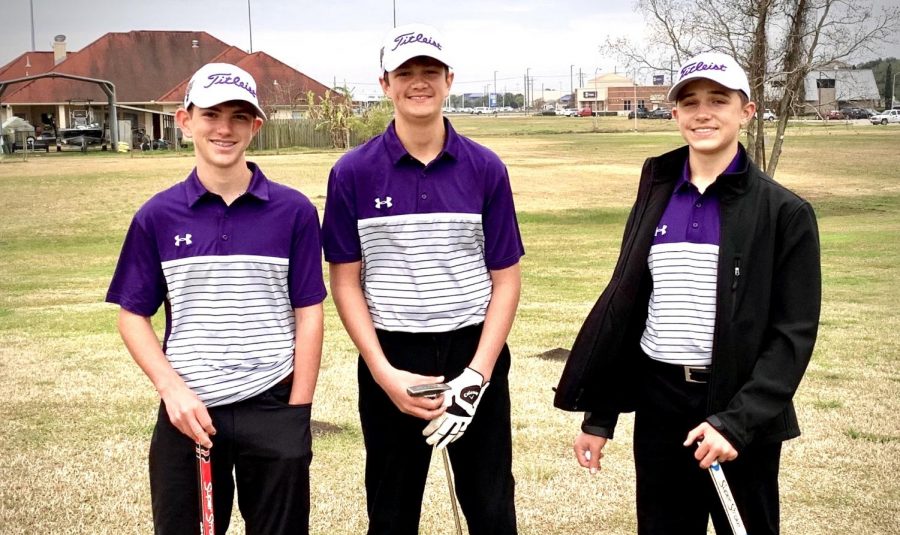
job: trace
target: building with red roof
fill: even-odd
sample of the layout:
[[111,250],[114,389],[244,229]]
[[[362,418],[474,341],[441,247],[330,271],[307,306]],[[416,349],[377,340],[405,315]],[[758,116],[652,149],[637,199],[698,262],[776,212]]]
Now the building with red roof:
[[[174,113],[182,103],[186,86],[192,74],[205,63],[220,62],[236,64],[253,75],[257,82],[260,102],[270,119],[297,117],[305,107],[309,90],[322,99],[329,88],[264,52],[249,53],[228,44],[203,31],[131,31],[107,33],[79,51],[66,51],[65,36],[56,36],[52,51],[25,52],[0,68],[0,83],[40,75],[56,74],[109,81],[114,85],[120,140],[130,139],[133,131],[142,131],[151,139],[175,139]],[[55,127],[60,129],[95,123],[102,125],[108,123],[108,98],[100,85],[75,79],[50,76],[7,85],[0,97],[0,123],[15,115],[40,128]]]

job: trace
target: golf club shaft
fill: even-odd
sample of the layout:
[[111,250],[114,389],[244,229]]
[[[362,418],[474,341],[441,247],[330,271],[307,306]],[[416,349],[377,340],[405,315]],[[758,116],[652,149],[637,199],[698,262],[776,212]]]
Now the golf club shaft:
[[722,504],[725,513],[734,535],[747,535],[747,532],[739,512],[731,490],[724,473],[720,464],[716,461],[710,466],[709,471],[718,495]]
[[198,466],[199,505],[200,519],[200,535],[215,535],[214,520],[212,479],[210,453],[209,449],[197,443],[195,449]]
[[454,484],[452,468],[451,467],[448,452],[446,448],[441,449],[444,463],[445,471],[447,478],[451,504],[453,509],[455,526],[457,535],[462,535],[462,530]]

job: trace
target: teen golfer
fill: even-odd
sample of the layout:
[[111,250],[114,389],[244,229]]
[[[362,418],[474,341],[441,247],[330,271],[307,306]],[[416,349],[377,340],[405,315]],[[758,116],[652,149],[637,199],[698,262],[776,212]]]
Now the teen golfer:
[[711,513],[717,534],[729,533],[728,523],[706,469],[717,459],[722,465],[749,534],[779,533],[778,469],[782,441],[800,435],[792,400],[811,356],[817,332],[821,293],[818,233],[812,206],[765,175],[749,158],[738,140],[742,127],[756,114],[746,75],[731,56],[706,52],[686,61],[668,95],[676,104],[673,113],[687,146],[645,161],[636,201],[627,222],[619,259],[611,280],[587,318],[575,342],[558,387],[555,403],[561,409],[588,411],[573,447],[579,464],[596,474],[606,442],[612,438],[618,414],[635,410],[634,449],[637,483],[637,521],[640,534],[704,534]]
[[[323,329],[322,302],[326,294],[321,269],[320,231],[316,209],[302,193],[268,180],[257,165],[246,161],[244,152],[266,117],[257,100],[255,79],[233,64],[207,64],[193,75],[175,119],[183,132],[194,140],[195,168],[184,181],[154,196],[134,215],[106,300],[121,306],[117,325],[128,349],[162,398],[149,456],[152,508],[156,534],[196,534],[199,524],[197,476],[194,442],[211,447],[216,533],[226,533],[236,484],[248,535],[308,533],[311,445],[310,412],[320,361]],[[160,345],[149,320],[164,303],[166,321],[165,338]]]
[[[338,312],[361,357],[358,369],[360,417],[366,449],[366,484],[370,534],[417,534],[426,475],[433,447],[448,448],[453,463],[458,498],[472,534],[508,534],[516,532],[511,452],[510,403],[507,377],[511,358],[505,342],[513,321],[520,292],[519,258],[524,254],[506,168],[493,152],[456,133],[440,110],[454,80],[445,43],[434,27],[411,25],[391,30],[381,51],[381,86],[395,106],[395,117],[384,133],[343,156],[331,170],[323,226],[325,257],[329,263],[331,287]],[[446,381],[453,388],[438,399],[410,397],[405,390],[412,385]]]

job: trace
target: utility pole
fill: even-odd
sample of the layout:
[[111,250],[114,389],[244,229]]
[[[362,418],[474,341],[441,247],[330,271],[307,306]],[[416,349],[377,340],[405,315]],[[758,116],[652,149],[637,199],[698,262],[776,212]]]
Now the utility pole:
[[397,27],[396,18],[396,0],[393,0],[392,5],[393,3],[393,27],[395,28]]
[[574,94],[573,75],[573,71],[574,65],[570,65],[570,94]]
[[499,72],[495,70],[494,73],[494,96],[495,94],[494,101],[494,106],[492,107],[496,107],[496,103],[497,85],[497,72]]
[[35,38],[34,14],[33,0],[30,0],[30,6],[31,28],[31,50],[32,52],[36,51]]
[[248,14],[248,20],[249,34],[250,46],[249,51],[252,55],[253,51],[252,32],[252,28],[251,7],[250,0],[247,0]]
[[525,85],[525,100],[524,105],[526,112],[529,110],[530,105],[530,67],[526,68]]

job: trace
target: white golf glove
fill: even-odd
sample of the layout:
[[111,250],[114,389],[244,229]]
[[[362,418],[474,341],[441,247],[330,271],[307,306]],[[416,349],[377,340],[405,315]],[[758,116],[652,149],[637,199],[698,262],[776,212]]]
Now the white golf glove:
[[451,442],[460,439],[471,421],[487,387],[490,382],[483,382],[483,377],[479,372],[467,367],[459,376],[447,383],[452,388],[444,393],[444,406],[448,408],[442,415],[431,421],[423,431],[423,435],[427,437],[426,443],[433,446],[437,449],[443,449]]

